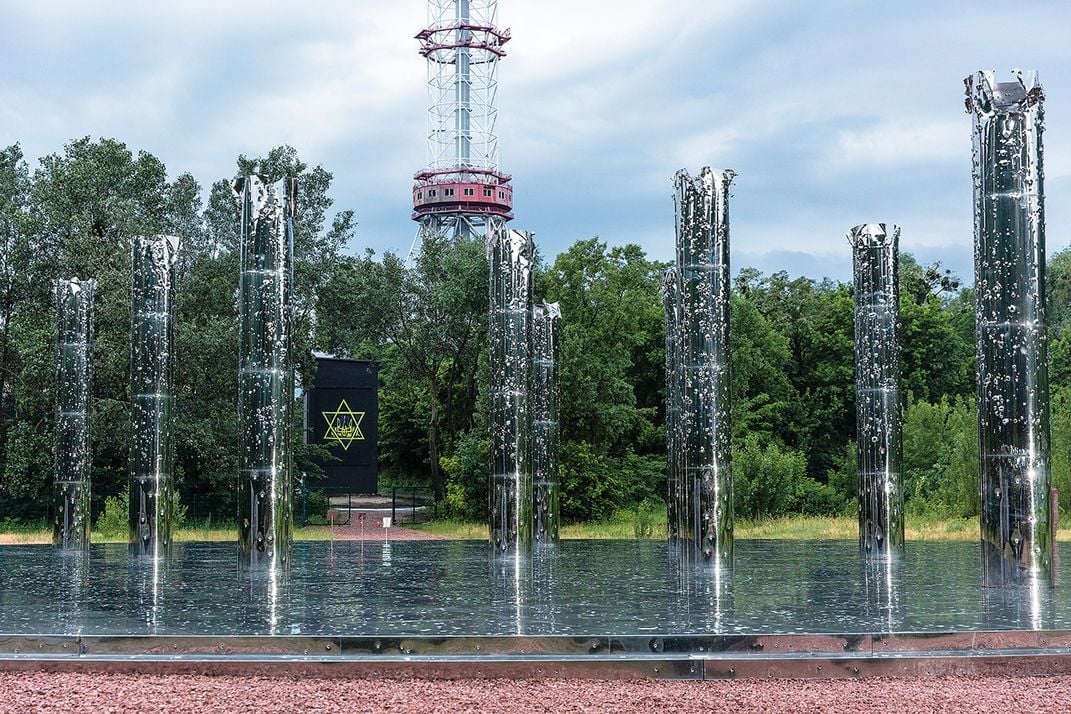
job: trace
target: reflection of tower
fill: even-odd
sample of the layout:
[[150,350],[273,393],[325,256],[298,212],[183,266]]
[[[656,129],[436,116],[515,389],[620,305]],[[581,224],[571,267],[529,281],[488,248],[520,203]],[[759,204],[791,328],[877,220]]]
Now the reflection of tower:
[[421,232],[431,231],[453,238],[489,234],[512,219],[512,188],[509,183],[511,177],[498,171],[498,146],[495,128],[498,59],[505,55],[502,47],[510,38],[509,31],[496,28],[497,0],[428,0],[429,25],[415,37],[421,42],[421,54],[427,59],[429,96],[428,127],[428,165],[416,174],[413,192],[413,219],[421,224]]

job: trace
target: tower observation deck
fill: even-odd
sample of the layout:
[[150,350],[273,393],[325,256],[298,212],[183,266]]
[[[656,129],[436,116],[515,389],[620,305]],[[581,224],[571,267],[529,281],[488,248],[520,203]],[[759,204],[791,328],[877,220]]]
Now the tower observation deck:
[[454,238],[482,235],[512,219],[512,188],[509,175],[500,171],[496,123],[497,63],[505,54],[503,47],[510,38],[509,31],[497,28],[497,0],[428,0],[428,27],[416,35],[428,67],[428,164],[414,176],[412,219],[421,223],[421,231],[430,230]]

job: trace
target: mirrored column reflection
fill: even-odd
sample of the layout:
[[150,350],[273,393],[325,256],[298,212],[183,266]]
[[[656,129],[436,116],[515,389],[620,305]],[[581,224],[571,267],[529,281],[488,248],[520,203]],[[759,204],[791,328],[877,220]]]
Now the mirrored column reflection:
[[537,549],[532,555],[530,608],[526,623],[530,631],[549,634],[558,632],[560,624],[558,615],[560,603],[556,594],[555,583],[559,573],[559,561],[562,556],[559,549]]
[[90,586],[91,552],[89,548],[84,549],[60,549],[55,555],[56,570],[55,575],[55,583],[59,586],[52,590],[55,594],[52,604],[55,609],[54,621],[49,625],[52,632],[76,635],[83,634],[85,625],[84,616],[87,593]]
[[533,559],[531,555],[512,550],[505,553],[492,552],[488,559],[490,572],[490,585],[489,589],[493,621],[489,624],[494,634],[507,635],[524,635],[529,633],[530,625],[526,616],[526,595],[531,592],[533,579]]
[[291,632],[291,624],[286,616],[289,610],[292,584],[288,576],[288,571],[278,568],[259,570],[242,568],[238,575],[247,603],[247,610],[258,615],[257,631],[270,635],[286,634]]
[[989,629],[1040,630],[1055,629],[1056,611],[1056,601],[1055,594],[1048,577],[1044,576],[998,587],[984,581],[981,590],[984,621]]
[[686,622],[697,632],[720,634],[728,633],[728,624],[734,620],[735,602],[732,565],[720,565],[713,567],[696,550],[690,542],[677,543],[669,542],[667,550],[669,560],[668,567],[676,579],[678,605],[684,611],[676,614],[677,621]]
[[[156,557],[141,557],[128,559],[128,588],[136,600],[136,605],[142,614],[146,634],[162,634],[164,608],[162,600],[166,587],[170,558]],[[181,558],[181,546],[175,546],[171,554]]]
[[905,593],[902,584],[904,561],[896,552],[888,555],[873,556],[861,562],[861,578],[864,591],[863,609],[865,617],[874,623],[875,631],[889,633],[898,631],[905,620],[907,610]]

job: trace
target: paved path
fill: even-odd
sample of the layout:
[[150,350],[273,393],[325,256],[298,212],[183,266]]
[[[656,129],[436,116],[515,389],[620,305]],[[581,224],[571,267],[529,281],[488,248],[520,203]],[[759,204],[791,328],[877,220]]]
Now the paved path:
[[386,712],[390,714],[450,712],[644,712],[659,711],[830,712],[1035,712],[1066,711],[1071,697],[1071,677],[879,679],[802,681],[794,680],[752,680],[693,682],[658,681],[644,682],[577,680],[467,680],[454,681],[279,678],[188,675],[49,674],[37,672],[0,673],[0,713],[63,712],[69,714],[123,712],[258,712]]
[[[331,530],[335,540],[384,540],[384,530],[382,526],[382,517],[391,515],[389,510],[378,510],[360,511],[354,510],[349,525],[337,525],[332,527],[310,528],[310,530]],[[389,540],[395,541],[432,540],[450,540],[455,538],[448,536],[431,534],[420,530],[401,526],[392,526],[388,535]],[[360,517],[364,514],[364,526],[360,525]],[[340,517],[345,518],[345,513]]]

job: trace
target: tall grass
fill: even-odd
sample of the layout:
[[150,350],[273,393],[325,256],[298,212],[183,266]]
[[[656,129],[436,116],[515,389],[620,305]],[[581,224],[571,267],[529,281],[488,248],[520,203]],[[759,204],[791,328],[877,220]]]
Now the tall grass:
[[[667,537],[665,505],[647,503],[633,509],[622,509],[611,518],[599,521],[564,525],[561,529],[562,539],[640,539],[663,540]],[[737,539],[829,539],[852,540],[857,538],[857,523],[854,517],[820,517],[791,516],[757,521],[738,520],[734,528]],[[905,533],[907,541],[942,540],[974,541],[979,537],[978,518],[941,518],[930,515],[907,515]],[[189,522],[175,532],[175,540],[181,542],[234,542],[237,538],[236,524],[203,519]],[[441,519],[407,526],[430,534],[462,539],[485,540],[488,536],[488,525],[483,522]],[[6,519],[0,522],[0,545],[17,544],[39,544],[51,542],[51,530],[46,522],[19,523]],[[333,537],[329,528],[312,526],[294,529],[295,540],[328,540]],[[121,543],[126,541],[125,530],[121,533],[92,532],[93,543]],[[1058,530],[1058,540],[1071,542],[1071,527]]]

